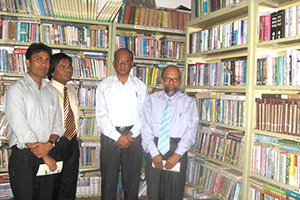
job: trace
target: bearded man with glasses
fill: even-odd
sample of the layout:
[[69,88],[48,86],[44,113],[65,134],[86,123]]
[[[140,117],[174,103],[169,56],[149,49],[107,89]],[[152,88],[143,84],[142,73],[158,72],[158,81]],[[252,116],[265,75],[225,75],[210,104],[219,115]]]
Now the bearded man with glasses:
[[[146,163],[146,176],[148,200],[182,200],[184,189],[186,176],[187,162],[187,153],[195,142],[198,123],[199,119],[195,100],[188,96],[179,92],[181,81],[180,71],[176,66],[170,65],[165,68],[162,72],[161,83],[163,86],[163,91],[152,94],[145,99],[142,115],[142,145],[147,154]],[[175,166],[179,168],[176,171]]]

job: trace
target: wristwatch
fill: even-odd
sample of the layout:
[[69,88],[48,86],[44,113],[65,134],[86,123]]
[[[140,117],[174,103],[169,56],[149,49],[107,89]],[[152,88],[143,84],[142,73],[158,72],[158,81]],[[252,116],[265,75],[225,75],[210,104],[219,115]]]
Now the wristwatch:
[[55,142],[54,142],[49,139],[49,140],[47,141],[51,143],[54,148],[55,146]]
[[132,139],[136,139],[135,138],[134,134],[130,131],[129,132],[130,136]]

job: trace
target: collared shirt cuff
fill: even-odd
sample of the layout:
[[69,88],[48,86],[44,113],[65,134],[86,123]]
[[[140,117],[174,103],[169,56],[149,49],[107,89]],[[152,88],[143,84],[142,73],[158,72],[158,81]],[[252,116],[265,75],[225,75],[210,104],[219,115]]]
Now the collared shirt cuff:
[[152,158],[160,154],[157,148],[153,148],[155,149],[150,150],[150,154]]
[[60,137],[62,137],[63,136],[66,129],[63,127],[59,127],[61,128],[54,128],[52,134],[55,134],[59,136]]
[[24,138],[24,145],[23,143],[25,149],[26,143],[34,143],[38,142],[38,140],[35,133],[36,132],[30,131],[28,133]]
[[117,142],[119,138],[121,135],[119,132],[115,131],[111,136],[107,136],[109,137],[115,141]]
[[175,151],[175,153],[179,154],[181,156],[187,151],[183,148],[182,147],[178,147]]

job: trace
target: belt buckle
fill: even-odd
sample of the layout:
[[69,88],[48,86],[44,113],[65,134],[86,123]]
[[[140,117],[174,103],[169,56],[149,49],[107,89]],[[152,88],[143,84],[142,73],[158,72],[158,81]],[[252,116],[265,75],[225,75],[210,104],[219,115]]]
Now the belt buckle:
[[126,127],[123,126],[118,129],[121,131],[125,131]]

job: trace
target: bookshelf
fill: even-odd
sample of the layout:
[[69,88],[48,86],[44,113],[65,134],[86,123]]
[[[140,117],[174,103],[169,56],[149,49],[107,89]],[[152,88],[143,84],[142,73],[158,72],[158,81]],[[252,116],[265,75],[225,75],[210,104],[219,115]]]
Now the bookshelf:
[[[93,21],[80,19],[60,18],[53,16],[42,16],[38,15],[6,12],[0,12],[1,27],[0,46],[2,56],[7,62],[1,62],[0,72],[1,92],[1,100],[3,97],[6,86],[22,77],[27,70],[25,66],[25,53],[28,46],[33,42],[43,42],[53,49],[53,53],[63,52],[71,57],[74,69],[72,80],[79,93],[79,103],[81,115],[81,125],[82,131],[78,134],[80,138],[80,149],[81,153],[80,164],[80,170],[87,170],[98,169],[97,187],[99,187],[101,178],[99,173],[100,165],[99,159],[100,145],[100,134],[95,123],[95,99],[93,93],[98,83],[112,73],[111,66],[112,59],[111,54],[111,49],[112,43],[111,36],[112,24],[108,22]],[[83,182],[89,183],[96,178],[86,177],[80,174],[80,196],[94,196],[96,193],[91,193],[81,188],[88,188],[88,185],[84,185]],[[95,189],[98,196],[100,195],[100,189]],[[11,28],[12,23],[17,28]],[[0,171],[7,172],[6,168]],[[21,68],[15,68],[15,66],[21,66]],[[26,26],[23,30],[23,26]]]
[[[196,156],[195,165],[200,172],[199,180],[195,182],[194,187],[204,190],[204,193],[216,198],[248,199],[247,187],[248,165],[250,161],[247,159],[249,150],[249,145],[250,131],[252,126],[248,116],[252,116],[249,104],[251,98],[251,74],[250,47],[251,39],[252,23],[250,20],[251,14],[251,2],[245,0],[193,19],[187,22],[186,40],[187,46],[187,50],[185,70],[186,75],[185,88],[185,92],[192,95],[194,94],[199,107],[200,127],[207,127],[207,131],[198,130],[196,144],[190,152]],[[222,104],[222,96],[242,97],[244,104],[241,108],[243,112],[240,117],[244,118],[244,123],[237,125],[235,120],[241,120],[237,117],[239,114],[238,110],[232,110],[233,121],[229,123],[224,123],[222,117],[220,118],[222,111],[229,115],[227,104],[231,102],[237,104],[238,99],[226,100]],[[238,188],[230,192],[221,184],[214,184],[208,187],[209,182],[206,179],[213,179],[212,181],[220,182],[223,173],[227,174],[228,172],[236,174],[226,180],[231,187]],[[238,165],[236,161],[225,162],[230,148],[240,148],[240,154],[235,153],[234,160],[238,160],[243,158]],[[229,33],[230,28],[238,31],[241,36],[239,41],[233,37],[235,33]],[[233,140],[229,137],[230,132],[239,132],[239,137],[235,136]],[[215,145],[226,144],[211,152]],[[241,64],[236,63],[240,60],[246,60]],[[249,27],[242,32],[241,27]],[[222,131],[226,131],[220,135],[216,133]],[[207,104],[208,109],[203,110],[206,106],[200,107]],[[211,38],[215,38],[215,42],[211,42]],[[226,192],[218,193],[219,190],[223,190]],[[208,143],[212,147],[206,146]],[[232,34],[231,37],[226,36]],[[220,131],[212,130],[216,129]]]
[[[299,85],[295,73],[299,73],[291,60],[298,57],[299,41],[299,15],[292,17],[297,20],[290,22],[289,10],[299,10],[300,1],[290,0],[286,1],[280,0],[243,0],[243,1],[193,19],[187,23],[186,41],[187,45],[187,59],[185,67],[186,71],[185,92],[189,94],[195,94],[195,99],[218,99],[222,94],[231,95],[245,95],[246,106],[245,111],[245,125],[241,127],[221,124],[215,121],[199,120],[202,126],[231,129],[237,131],[244,131],[244,150],[243,154],[244,160],[242,168],[217,160],[209,155],[200,153],[196,146],[190,151],[197,157],[190,162],[196,165],[201,172],[205,172],[205,163],[215,162],[225,167],[241,173],[241,191],[238,199],[265,199],[261,197],[262,193],[266,196],[279,198],[296,197],[300,196],[298,172],[298,159],[299,150],[297,145],[300,139],[298,130],[299,112]],[[222,48],[191,52],[190,40],[193,33],[244,19],[248,19],[248,42],[244,44]],[[195,78],[189,72],[202,72],[189,70],[190,64],[202,66],[209,64],[226,62],[231,59],[237,60],[241,58],[247,58],[246,85],[205,85],[201,84],[191,85],[190,77]],[[294,30],[279,38],[260,41],[262,33],[268,33],[267,26],[262,28],[261,23],[262,16],[276,12],[284,9],[285,15],[280,19],[289,20],[283,22],[281,27],[285,26],[285,31]],[[200,176],[199,180],[193,180],[195,188],[205,189],[204,179]],[[212,195],[212,191],[206,188],[205,192],[215,197],[220,198],[217,194]],[[269,157],[271,165],[267,164],[265,158]],[[263,152],[264,157],[259,157],[259,152]],[[278,108],[278,112],[274,112],[275,104]],[[222,169],[214,167],[215,172]],[[279,66],[280,58],[284,63]],[[276,95],[278,100],[273,100]],[[279,26],[276,30],[281,30]],[[188,182],[189,187],[192,182]],[[220,42],[219,38],[215,41]],[[276,103],[280,101],[282,104]]]
[[[117,48],[128,47],[135,55],[134,60],[135,64],[131,74],[140,78],[148,87],[148,89],[160,88],[160,84],[159,80],[161,71],[164,67],[170,64],[179,64],[184,70],[185,50],[185,33],[183,30],[155,27],[127,24],[114,23],[112,26],[112,44],[111,53],[112,57]],[[172,52],[171,54],[167,54],[167,52]]]

